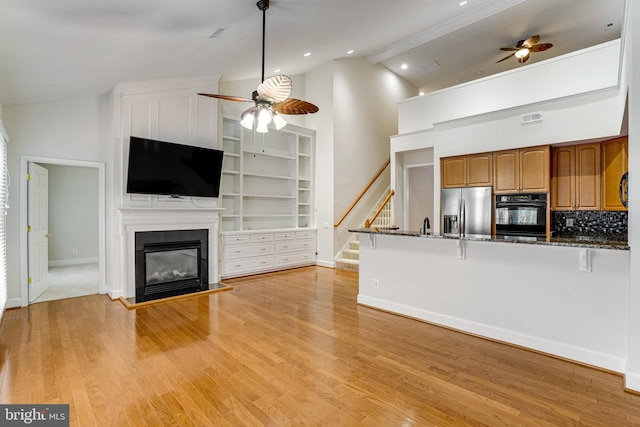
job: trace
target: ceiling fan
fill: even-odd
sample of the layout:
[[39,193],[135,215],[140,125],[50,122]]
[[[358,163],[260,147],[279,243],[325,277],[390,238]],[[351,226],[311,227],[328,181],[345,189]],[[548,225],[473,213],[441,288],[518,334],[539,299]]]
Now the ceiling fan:
[[259,10],[263,11],[262,52],[262,75],[261,82],[253,93],[251,99],[247,98],[215,94],[198,93],[199,95],[231,101],[253,103],[254,105],[243,112],[241,116],[241,125],[248,129],[252,129],[257,117],[256,132],[265,133],[269,131],[267,125],[273,121],[274,125],[278,130],[288,124],[281,115],[297,115],[313,113],[320,111],[318,107],[308,102],[293,98],[289,98],[292,88],[292,79],[285,75],[276,75],[265,80],[265,33],[266,11],[269,7],[269,0],[259,0],[256,4]]
[[540,37],[539,35],[534,35],[525,40],[520,40],[515,47],[505,47],[499,49],[503,51],[511,51],[513,52],[495,63],[498,63],[515,56],[519,63],[523,63],[528,60],[531,52],[541,52],[553,47],[553,44],[547,43],[538,44]]

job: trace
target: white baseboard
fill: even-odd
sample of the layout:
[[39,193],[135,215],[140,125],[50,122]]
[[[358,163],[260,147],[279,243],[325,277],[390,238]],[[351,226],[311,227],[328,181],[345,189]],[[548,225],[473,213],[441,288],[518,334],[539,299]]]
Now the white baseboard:
[[8,299],[6,303],[6,309],[12,308],[21,307],[21,298],[11,298],[13,299]]
[[107,290],[107,294],[112,300],[119,299],[122,295],[122,291],[119,289],[116,290],[108,288],[110,289]]
[[[496,327],[436,313],[421,309],[366,296],[358,295],[357,302],[363,305],[425,321],[429,323],[435,324],[502,342],[526,348],[593,366],[620,373],[624,373],[626,365],[626,359],[610,354],[606,354],[567,344]],[[631,388],[640,387],[640,376],[637,383],[630,379]]]
[[625,373],[625,389],[635,391],[637,392],[640,391],[640,373],[632,373],[629,372]]
[[49,261],[48,266],[51,267],[67,266],[74,265],[91,264],[100,262],[98,257],[93,257],[91,258],[83,258],[71,259],[63,260]]
[[335,262],[331,262],[319,260],[316,260],[316,265],[319,266],[333,268],[335,268]]

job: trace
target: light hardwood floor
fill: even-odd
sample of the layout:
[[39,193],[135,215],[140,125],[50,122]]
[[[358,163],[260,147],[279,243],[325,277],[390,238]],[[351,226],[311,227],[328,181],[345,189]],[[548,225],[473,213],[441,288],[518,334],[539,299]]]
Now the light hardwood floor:
[[69,403],[72,425],[137,426],[193,425],[198,426],[362,426],[443,426],[450,425],[531,426],[585,425],[590,426],[640,425],[640,396],[624,392],[620,376],[356,305],[358,273],[312,267],[225,281],[235,287],[231,291],[173,301],[129,311],[119,302],[97,295],[42,303],[7,311],[0,327],[0,403]]

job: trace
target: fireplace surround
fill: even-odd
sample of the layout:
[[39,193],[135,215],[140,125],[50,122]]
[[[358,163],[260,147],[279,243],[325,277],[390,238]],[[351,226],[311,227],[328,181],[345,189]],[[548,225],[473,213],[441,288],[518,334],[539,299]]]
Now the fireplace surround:
[[209,276],[208,229],[197,229],[195,230],[179,230],[145,231],[135,233],[135,302],[141,302],[205,290],[209,290]]
[[[114,254],[110,259],[110,271],[114,272],[112,283],[116,285],[121,284],[120,288],[112,286],[108,292],[112,299],[123,298],[131,303],[137,303],[136,298],[135,275],[135,237],[137,233],[142,232],[188,230],[208,230],[208,274],[210,283],[216,283],[219,279],[219,274],[217,262],[218,255],[219,219],[220,208],[194,207],[188,209],[184,208],[121,207],[116,210],[119,221],[119,228],[116,234],[117,238],[113,240],[111,248]],[[180,204],[187,202],[179,200]]]

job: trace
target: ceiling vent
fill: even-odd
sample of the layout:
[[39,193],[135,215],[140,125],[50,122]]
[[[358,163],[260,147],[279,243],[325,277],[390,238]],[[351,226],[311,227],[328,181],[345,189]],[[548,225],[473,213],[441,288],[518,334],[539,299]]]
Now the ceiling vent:
[[521,124],[525,124],[542,121],[542,112],[533,112],[535,113],[530,113],[522,115]]
[[417,67],[419,71],[423,74],[427,74],[438,70],[441,68],[435,61],[431,61],[426,63],[425,63]]
[[220,35],[227,29],[222,27],[217,29],[208,37],[211,38],[216,38],[220,37]]

